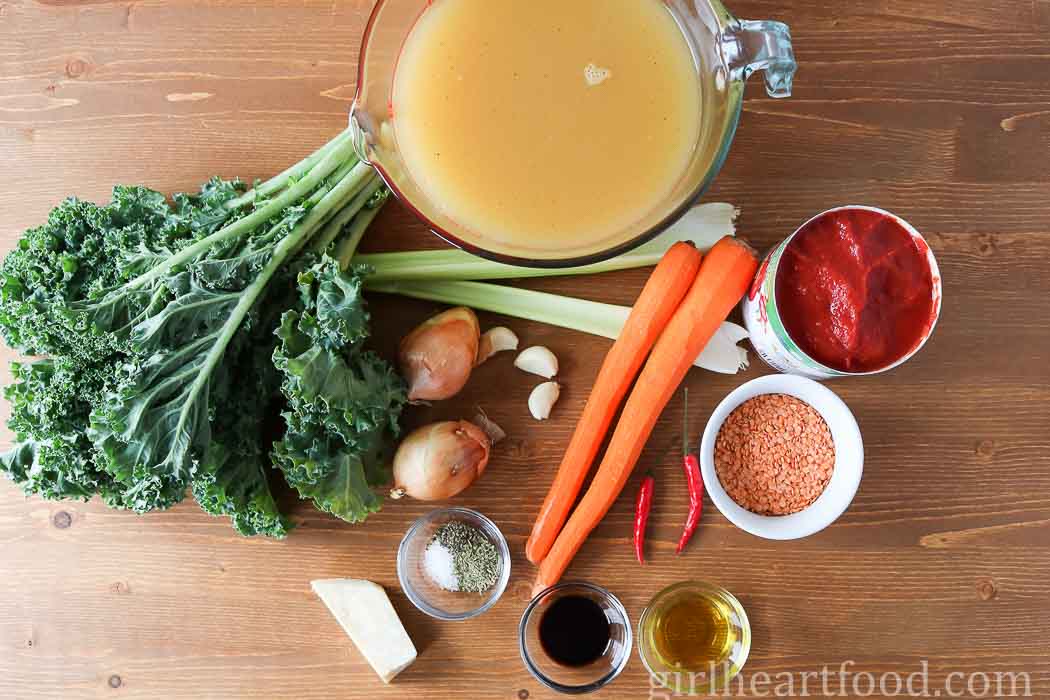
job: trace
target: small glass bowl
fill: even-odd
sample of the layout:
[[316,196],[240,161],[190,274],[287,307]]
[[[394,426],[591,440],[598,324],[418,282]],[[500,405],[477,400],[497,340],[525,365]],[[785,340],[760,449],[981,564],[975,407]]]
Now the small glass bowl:
[[[720,693],[742,669],[748,657],[751,644],[751,630],[749,621],[741,602],[725,589],[705,582],[695,581],[685,581],[670,586],[657,593],[641,615],[638,628],[638,645],[639,655],[654,681],[654,686],[663,686],[673,691],[675,695],[708,695]],[[723,613],[730,628],[733,641],[726,658],[719,664],[700,671],[693,672],[674,667],[664,662],[654,648],[655,621],[659,614],[684,596],[700,594],[716,605]]]
[[[626,609],[612,593],[595,585],[579,582],[565,582],[548,588],[533,598],[523,613],[519,627],[519,650],[526,667],[533,676],[550,689],[567,694],[582,694],[598,690],[616,678],[625,667],[629,659],[632,646],[632,630]],[[542,646],[539,635],[540,622],[544,613],[554,601],[567,596],[584,596],[602,606],[610,626],[610,641],[603,655],[588,665],[581,667],[570,667],[559,664],[549,657]]]
[[[400,584],[409,600],[421,611],[438,619],[454,621],[470,619],[486,611],[496,603],[507,587],[510,575],[511,557],[507,542],[498,527],[484,515],[470,509],[451,507],[432,511],[414,522],[403,537],[399,547],[397,559],[397,571]],[[481,593],[447,591],[431,580],[424,567],[424,552],[438,530],[450,521],[460,521],[476,528],[491,541],[498,551],[500,562],[500,572],[497,581],[488,591]]]

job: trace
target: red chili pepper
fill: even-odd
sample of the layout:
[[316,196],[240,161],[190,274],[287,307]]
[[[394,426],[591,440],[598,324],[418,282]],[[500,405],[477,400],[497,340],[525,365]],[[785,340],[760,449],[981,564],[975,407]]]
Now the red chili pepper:
[[635,512],[634,535],[634,548],[639,563],[644,565],[644,540],[646,527],[651,507],[655,485],[655,481],[652,475],[648,474],[643,480],[638,493]]
[[687,454],[684,458],[684,469],[686,474],[690,499],[690,505],[684,530],[676,548],[676,553],[680,554],[690,540],[698,525],[702,511],[704,487],[698,461],[695,455]]
[[697,458],[689,449],[687,421],[688,417],[688,390],[685,389],[685,417],[683,421],[683,465],[686,476],[690,502],[686,524],[676,549],[677,555],[682,552],[697,528],[702,512],[704,486]]

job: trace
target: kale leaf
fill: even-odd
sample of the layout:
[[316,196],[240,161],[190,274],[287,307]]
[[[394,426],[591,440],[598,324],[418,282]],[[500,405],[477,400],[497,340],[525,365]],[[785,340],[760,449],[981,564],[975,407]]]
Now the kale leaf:
[[146,251],[161,258],[212,232],[234,216],[222,206],[244,189],[239,183],[211,180],[198,195],[177,195],[173,209],[161,194],[142,187],[114,187],[111,203],[101,206],[70,197],[52,211],[45,225],[27,231],[0,267],[0,330],[10,345],[27,354],[46,354],[51,357],[13,367],[16,382],[4,391],[13,408],[9,425],[21,443],[0,458],[0,466],[28,493],[39,493],[48,498],[87,498],[98,493],[107,504],[143,512],[172,505],[184,496],[186,481],[165,482],[152,476],[111,473],[104,454],[91,438],[91,412],[119,387],[128,367],[145,360],[134,348],[129,335],[103,330],[75,309],[78,304],[90,303],[122,285],[141,271]]
[[21,442],[16,448],[0,457],[0,466],[28,493],[39,493],[50,499],[70,498],[85,499],[97,493],[112,506],[125,506],[125,497],[119,483],[96,465],[94,447],[84,432],[92,400],[96,400],[105,390],[108,378],[97,371],[80,366],[68,358],[48,358],[26,363],[13,363],[12,368],[16,382],[4,390],[11,407],[9,426]]
[[398,433],[398,420],[407,395],[404,382],[383,359],[360,348],[368,333],[368,316],[361,293],[362,281],[368,270],[356,266],[343,273],[334,259],[327,258],[299,275],[301,308],[284,313],[278,333],[280,343],[274,354],[274,363],[284,375],[282,391],[289,407],[283,414],[287,426],[284,438],[274,447],[274,460],[283,472],[286,480],[304,498],[312,499],[318,508],[350,522],[358,522],[379,509],[380,501],[373,489],[389,480],[387,461],[392,440]]
[[281,378],[271,359],[277,340],[273,330],[283,305],[282,300],[270,298],[265,304],[273,313],[254,320],[252,331],[239,334],[227,354],[229,365],[222,374],[226,381],[213,388],[212,397],[215,407],[211,430],[211,441],[205,449],[192,484],[193,495],[203,510],[217,516],[229,516],[235,529],[244,536],[265,535],[283,539],[292,525],[280,511],[270,486],[271,475],[280,478],[270,466],[269,451],[275,435],[268,434],[271,411],[279,393]]

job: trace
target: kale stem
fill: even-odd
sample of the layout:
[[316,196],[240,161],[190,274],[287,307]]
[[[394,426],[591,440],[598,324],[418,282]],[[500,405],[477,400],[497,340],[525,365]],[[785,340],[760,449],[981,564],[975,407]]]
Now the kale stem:
[[367,198],[361,199],[363,194],[367,190],[370,179],[375,176],[371,167],[359,163],[348,171],[330,190],[319,203],[313,207],[298,226],[311,228],[310,239],[327,224],[332,217],[337,215],[345,209],[352,209],[357,201],[368,202]]
[[349,222],[354,219],[384,185],[378,175],[373,175],[371,180],[354,198],[349,204],[344,207],[333,217],[314,241],[311,247],[313,251],[319,254],[324,253],[341,234]]
[[233,210],[267,197],[289,185],[289,181],[297,179],[310,170],[341,143],[347,142],[351,136],[348,128],[306,158],[241,195],[225,204],[227,209]]
[[179,251],[151,269],[128,282],[123,286],[127,289],[135,289],[163,275],[176,266],[194,259],[217,244],[227,239],[246,234],[278,215],[287,207],[302,199],[323,184],[326,178],[346,163],[353,153],[353,148],[348,140],[337,145],[304,177],[261,208],[257,209],[250,214],[231,223],[214,233]]
[[386,200],[385,198],[373,207],[368,207],[360,211],[351,223],[348,234],[338,245],[335,256],[341,268],[345,270],[350,264],[358,246],[364,234],[368,227],[378,214]]

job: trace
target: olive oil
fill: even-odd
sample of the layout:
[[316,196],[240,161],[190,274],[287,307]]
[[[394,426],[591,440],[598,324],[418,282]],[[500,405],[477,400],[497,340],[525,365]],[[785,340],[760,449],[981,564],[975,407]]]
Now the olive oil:
[[653,647],[657,654],[666,665],[680,670],[693,672],[706,670],[713,665],[719,665],[728,658],[737,639],[729,619],[731,612],[724,603],[697,592],[690,592],[672,601],[653,618],[652,637]]
[[642,614],[639,626],[639,652],[643,662],[657,683],[682,695],[715,694],[724,689],[743,667],[750,652],[751,632],[747,615],[739,600],[729,592],[717,586],[699,581],[685,581],[668,587],[656,595]]

